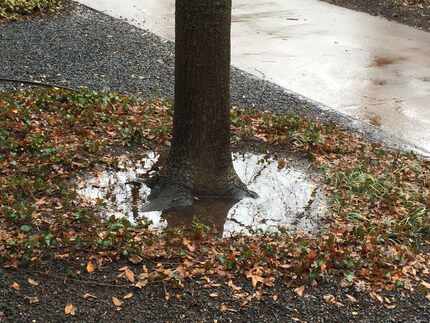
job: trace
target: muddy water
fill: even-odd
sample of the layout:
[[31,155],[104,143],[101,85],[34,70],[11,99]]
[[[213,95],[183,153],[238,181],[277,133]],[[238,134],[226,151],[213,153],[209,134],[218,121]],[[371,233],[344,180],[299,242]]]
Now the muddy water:
[[[263,77],[284,87],[321,102],[344,113],[354,116],[380,127],[388,132],[416,145],[430,156],[430,34],[394,22],[330,5],[316,0],[233,0],[233,64],[259,77]],[[77,0],[80,2],[119,18],[124,18],[136,26],[149,29],[167,39],[174,40],[174,0]]]
[[82,177],[78,182],[78,192],[83,199],[90,203],[104,205],[101,209],[101,217],[127,217],[131,222],[144,221],[151,221],[153,228],[161,228],[180,225],[190,226],[196,219],[200,222],[215,228],[226,236],[237,232],[250,233],[257,230],[270,231],[275,231],[282,227],[288,230],[299,230],[307,232],[314,232],[320,229],[323,218],[326,212],[326,203],[325,196],[306,162],[293,159],[287,160],[286,167],[279,169],[279,162],[265,156],[248,153],[242,154],[234,154],[234,166],[241,179],[254,191],[260,196],[256,199],[244,199],[236,203],[231,201],[215,200],[195,200],[193,208],[180,214],[172,212],[144,212],[142,209],[147,201],[150,190],[142,180],[148,173],[158,158],[155,153],[148,153],[146,157],[139,162],[131,161],[125,156],[120,160],[118,169],[112,170],[102,170],[95,174]]

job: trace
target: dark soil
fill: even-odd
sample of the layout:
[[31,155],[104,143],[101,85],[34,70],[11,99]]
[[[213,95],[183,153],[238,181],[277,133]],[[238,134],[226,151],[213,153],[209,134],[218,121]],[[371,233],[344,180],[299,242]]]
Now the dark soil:
[[351,9],[368,13],[375,16],[380,16],[414,27],[427,31],[430,31],[430,1],[426,0],[350,0],[321,0],[333,4]]
[[[189,281],[183,289],[162,282],[149,285],[141,289],[128,287],[125,280],[117,278],[121,264],[112,265],[89,275],[79,265],[69,266],[57,263],[46,265],[36,270],[0,271],[1,278],[0,283],[0,322],[99,322],[103,321],[122,322],[281,322],[430,322],[430,303],[420,291],[412,295],[392,292],[381,294],[393,300],[393,309],[388,309],[365,294],[352,287],[339,287],[335,284],[327,282],[314,287],[307,288],[302,298],[298,296],[293,289],[280,282],[270,289],[265,290],[260,300],[255,298],[245,306],[241,306],[241,301],[232,297],[232,290],[219,280],[220,286],[208,287],[201,281]],[[116,307],[112,302],[112,297],[121,298],[128,293],[133,293],[132,297],[123,301],[121,308]],[[65,306],[70,303],[76,306],[76,314],[66,316],[64,312]],[[243,287],[243,291],[251,294],[255,292],[248,282],[234,282]],[[325,295],[334,295],[340,304],[330,304],[323,299]],[[9,286],[15,282],[20,285],[19,291]],[[39,286],[33,286],[28,282],[28,278],[35,280]],[[356,298],[357,302],[349,300],[347,294]],[[96,297],[83,298],[88,293]]]

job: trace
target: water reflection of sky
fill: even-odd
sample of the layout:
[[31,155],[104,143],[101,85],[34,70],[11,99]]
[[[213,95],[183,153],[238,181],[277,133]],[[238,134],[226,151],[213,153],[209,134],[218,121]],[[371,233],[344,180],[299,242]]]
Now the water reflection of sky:
[[[279,169],[278,162],[263,155],[249,153],[233,154],[235,168],[240,178],[254,191],[260,196],[256,199],[244,199],[235,204],[216,203],[210,204],[203,202],[196,201],[196,209],[200,217],[204,212],[210,217],[218,218],[213,222],[218,222],[225,235],[240,232],[248,233],[252,230],[275,231],[280,226],[290,229],[297,229],[305,231],[316,231],[319,226],[321,217],[325,212],[325,199],[323,193],[314,180],[307,164],[293,159],[288,161],[286,167]],[[146,185],[142,184],[140,179],[148,173],[158,157],[155,153],[148,153],[146,158],[138,162],[129,160],[124,157],[120,162],[117,170],[103,170],[94,175],[81,179],[78,184],[78,192],[84,199],[94,203],[103,201],[102,216],[126,217],[133,222],[143,219],[151,220],[153,228],[164,228],[168,224],[162,217],[162,211],[143,212],[142,207],[147,200],[150,190]],[[169,223],[175,223],[170,219]]]

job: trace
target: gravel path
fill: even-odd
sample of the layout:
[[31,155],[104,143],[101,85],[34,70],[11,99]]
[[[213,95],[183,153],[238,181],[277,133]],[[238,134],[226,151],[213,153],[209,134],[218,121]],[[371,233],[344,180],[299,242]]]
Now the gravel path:
[[[0,78],[10,78],[43,81],[69,87],[85,86],[97,90],[106,89],[135,94],[147,98],[155,96],[172,97],[174,88],[174,44],[149,32],[135,28],[127,23],[113,18],[77,4],[70,13],[60,16],[39,18],[34,20],[7,24],[0,27]],[[319,120],[336,123],[344,127],[356,130],[377,141],[383,141],[390,147],[406,146],[398,139],[387,135],[377,128],[353,119],[266,81],[259,79],[237,69],[232,69],[232,103],[242,107],[254,107],[281,113],[294,112]],[[7,89],[15,87],[10,83],[0,82],[0,88]]]

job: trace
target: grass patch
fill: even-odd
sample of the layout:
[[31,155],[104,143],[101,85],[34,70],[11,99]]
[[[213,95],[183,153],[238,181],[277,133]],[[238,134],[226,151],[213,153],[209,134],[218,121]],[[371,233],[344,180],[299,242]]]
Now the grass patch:
[[35,90],[0,94],[0,261],[9,266],[36,262],[47,257],[66,259],[82,252],[95,263],[125,257],[134,263],[144,260],[159,264],[141,277],[147,282],[152,279],[178,281],[206,276],[226,275],[230,277],[244,276],[257,283],[255,287],[269,286],[279,278],[293,282],[314,281],[337,276],[343,283],[392,289],[400,286],[410,288],[430,271],[430,258],[427,252],[430,239],[430,162],[418,158],[412,154],[388,151],[359,137],[331,125],[322,125],[294,115],[278,115],[253,111],[232,110],[233,141],[256,141],[269,150],[278,147],[307,156],[313,164],[324,173],[330,202],[330,226],[318,236],[283,233],[251,236],[237,236],[227,239],[212,238],[209,230],[197,222],[191,232],[176,230],[157,233],[149,230],[146,222],[134,224],[113,218],[106,222],[100,221],[95,210],[79,200],[70,179],[97,164],[114,166],[116,161],[111,152],[114,147],[135,147],[153,150],[167,145],[170,139],[172,108],[168,102],[160,101],[145,102],[112,93],[101,93],[83,90],[76,93],[63,90]]
[[52,13],[58,11],[62,7],[63,0],[2,0],[0,3],[0,20],[15,20],[32,15],[37,14],[43,14]]

